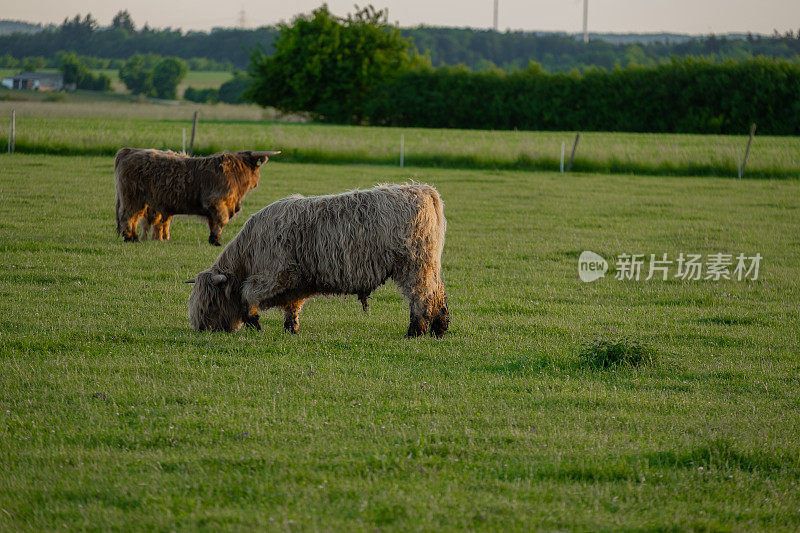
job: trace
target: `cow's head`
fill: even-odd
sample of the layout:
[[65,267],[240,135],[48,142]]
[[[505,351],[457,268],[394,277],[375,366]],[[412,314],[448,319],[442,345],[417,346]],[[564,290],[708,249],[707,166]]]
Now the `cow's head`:
[[201,272],[196,278],[185,281],[195,285],[189,298],[189,315],[191,326],[197,330],[205,330],[233,332],[238,331],[244,324],[261,330],[258,313],[251,309],[241,301],[241,284],[234,276],[212,270]]
[[248,150],[246,151],[242,151],[238,153],[242,159],[244,163],[252,169],[257,170],[273,156],[282,153],[279,151],[252,151]]
[[246,167],[250,169],[252,173],[252,177],[250,187],[251,190],[257,186],[260,175],[260,167],[270,159],[268,158],[281,153],[280,151],[252,151],[248,150],[238,152],[237,154],[240,158]]

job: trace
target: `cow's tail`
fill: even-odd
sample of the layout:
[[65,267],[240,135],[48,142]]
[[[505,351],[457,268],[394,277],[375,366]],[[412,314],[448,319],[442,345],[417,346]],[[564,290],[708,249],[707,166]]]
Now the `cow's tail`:
[[118,235],[122,233],[124,222],[124,209],[122,204],[121,191],[121,161],[131,150],[128,148],[122,148],[117,153],[115,157],[114,167],[115,187],[115,213],[117,226],[116,227]]

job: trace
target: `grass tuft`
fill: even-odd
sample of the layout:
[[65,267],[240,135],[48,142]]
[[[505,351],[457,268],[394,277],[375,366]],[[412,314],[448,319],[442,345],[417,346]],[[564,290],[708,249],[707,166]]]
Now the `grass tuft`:
[[615,330],[610,328],[600,333],[596,337],[584,342],[579,349],[579,356],[589,366],[595,369],[606,369],[625,366],[636,367],[648,364],[653,362],[654,351],[645,341],[628,336],[618,334]]

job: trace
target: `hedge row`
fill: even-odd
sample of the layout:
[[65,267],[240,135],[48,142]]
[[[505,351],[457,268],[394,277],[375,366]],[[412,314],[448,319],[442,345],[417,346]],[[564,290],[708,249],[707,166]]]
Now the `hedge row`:
[[755,121],[761,134],[800,135],[800,62],[762,58],[719,63],[697,58],[676,59],[654,67],[631,66],[610,71],[592,70],[582,73],[548,74],[533,62],[527,69],[506,73],[501,71],[473,72],[465,68],[451,67],[407,72],[381,85],[364,107],[368,122],[379,125],[456,128],[708,133],[744,133]]

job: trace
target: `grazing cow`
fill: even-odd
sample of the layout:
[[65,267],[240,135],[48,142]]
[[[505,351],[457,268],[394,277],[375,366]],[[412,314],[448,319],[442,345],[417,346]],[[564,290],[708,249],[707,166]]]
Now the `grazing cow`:
[[218,246],[221,231],[230,219],[241,210],[241,202],[245,195],[259,183],[261,165],[278,152],[241,151],[234,153],[225,152],[206,157],[192,157],[174,152],[148,149],[122,148],[115,155],[115,175],[117,232],[122,234],[125,241],[138,241],[137,226],[140,218],[144,218],[144,239],[152,225],[154,240],[169,239],[169,225],[172,216],[176,214],[198,215],[207,219],[210,231],[209,242]]
[[195,284],[189,299],[189,316],[192,327],[198,330],[236,331],[244,324],[260,329],[258,310],[282,306],[285,315],[284,328],[292,333],[298,333],[300,308],[305,300],[317,294],[340,295],[357,295],[366,310],[368,296],[391,276],[410,304],[410,323],[407,336],[425,335],[429,327],[435,336],[443,335],[449,326],[448,302],[441,276],[441,256],[444,244],[446,224],[442,201],[434,187],[422,184],[383,185],[367,190],[356,190],[342,194],[313,197],[293,196],[276,201],[252,216],[239,233],[224,249],[213,266],[186,282]]

